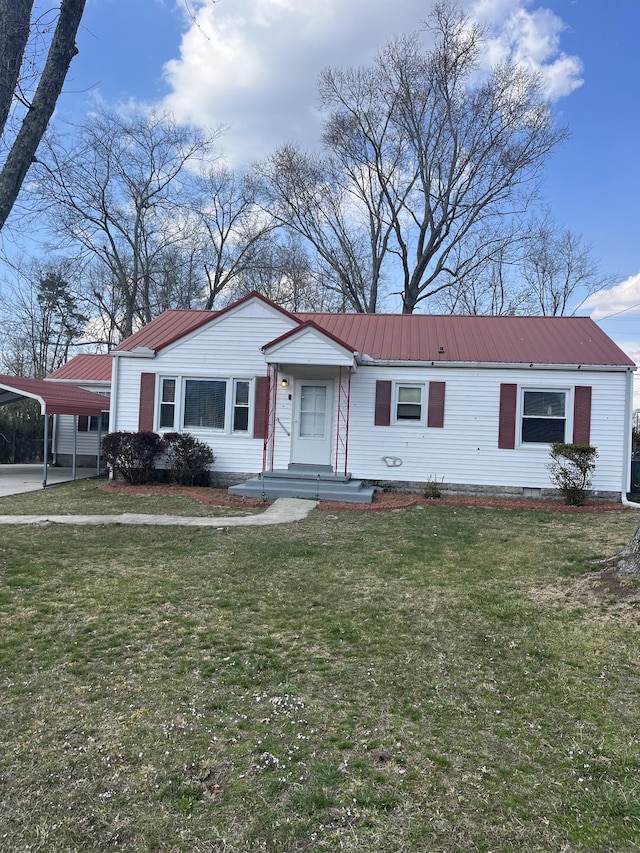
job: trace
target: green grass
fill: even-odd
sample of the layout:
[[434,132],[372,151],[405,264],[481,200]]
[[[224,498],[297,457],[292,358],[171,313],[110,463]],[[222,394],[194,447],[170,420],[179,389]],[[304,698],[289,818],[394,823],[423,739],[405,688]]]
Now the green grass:
[[636,529],[637,513],[574,514],[435,506],[375,514],[315,512],[294,526],[238,529],[2,527],[0,545],[0,849],[48,851],[308,851],[629,851],[640,850],[640,662],[636,596],[623,605],[589,595],[585,581],[594,560],[615,553]]
[[[90,479],[51,486],[46,489],[0,498],[0,515],[66,514],[105,514],[140,513],[189,516],[195,517],[208,516],[231,516],[252,514],[261,511],[242,506],[239,500],[237,506],[214,506],[201,503],[188,496],[176,494],[130,494],[100,491],[100,486],[107,482],[102,479]],[[207,491],[195,488],[194,492]]]

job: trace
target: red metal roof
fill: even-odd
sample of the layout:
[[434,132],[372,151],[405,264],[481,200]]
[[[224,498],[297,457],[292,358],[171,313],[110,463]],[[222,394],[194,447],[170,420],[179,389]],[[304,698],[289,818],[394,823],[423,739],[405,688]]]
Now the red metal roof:
[[146,348],[157,351],[165,347],[205,324],[215,317],[219,317],[246,302],[256,299],[261,301],[275,309],[284,316],[296,320],[295,315],[282,308],[257,291],[252,291],[219,311],[191,309],[169,309],[142,328],[117,346],[113,351],[132,351],[137,348]]
[[26,398],[36,399],[40,402],[43,413],[52,414],[70,414],[75,415],[98,416],[105,410],[109,408],[109,403],[106,397],[65,383],[4,375],[0,375],[0,405],[11,403]]
[[551,317],[349,314],[297,314],[301,321],[311,320],[337,337],[350,343],[359,353],[377,360],[456,362],[611,365],[635,365],[632,360],[588,317]]
[[47,376],[47,380],[58,380],[94,382],[110,382],[113,360],[110,355],[100,354],[79,354]]
[[[284,313],[301,323],[311,322],[351,349],[376,360],[402,361],[516,364],[577,364],[611,366],[633,366],[634,362],[588,317],[547,317],[373,314],[300,313],[295,315]],[[168,310],[118,346],[115,351],[130,351],[142,346],[158,351],[225,312],[194,310]],[[236,303],[223,311],[230,310]]]
[[169,309],[136,332],[116,347],[113,352],[124,351],[131,351],[138,348],[147,348],[154,351],[158,351],[203,325],[215,317],[220,312],[191,309]]

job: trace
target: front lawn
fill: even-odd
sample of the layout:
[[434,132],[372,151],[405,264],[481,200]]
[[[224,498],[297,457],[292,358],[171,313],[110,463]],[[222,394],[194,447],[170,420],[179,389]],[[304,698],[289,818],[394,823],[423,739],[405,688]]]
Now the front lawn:
[[[126,513],[135,513],[199,517],[206,516],[233,516],[254,514],[263,510],[267,504],[254,500],[244,501],[240,498],[227,495],[226,491],[204,488],[172,487],[127,487],[120,483],[113,484],[101,478],[83,480],[51,486],[45,489],[0,498],[0,515],[116,515]],[[224,495],[226,505],[215,505],[210,495]]]
[[376,513],[312,512],[306,521],[287,526],[226,529],[26,526],[3,527],[0,548],[0,850],[161,852],[327,851],[631,851],[640,849],[640,670],[637,585],[621,591],[593,587],[593,560],[614,554],[629,539],[639,520],[637,512],[577,514],[434,506]]

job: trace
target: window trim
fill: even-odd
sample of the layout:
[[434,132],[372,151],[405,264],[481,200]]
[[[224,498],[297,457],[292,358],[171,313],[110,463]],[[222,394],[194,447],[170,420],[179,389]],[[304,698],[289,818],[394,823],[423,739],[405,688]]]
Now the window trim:
[[[567,386],[557,387],[549,385],[520,386],[518,396],[518,407],[516,415],[517,433],[517,446],[524,449],[533,448],[542,448],[546,450],[554,441],[524,441],[523,436],[523,427],[525,418],[524,409],[525,393],[551,393],[564,395],[564,417],[549,416],[545,419],[564,421],[564,435],[562,441],[567,442],[568,436],[572,436],[573,424],[573,390]],[[527,419],[534,420],[536,416],[526,416]]]
[[[220,434],[228,433],[229,417],[229,388],[230,378],[211,376],[183,376],[181,379],[181,405],[179,411],[179,419],[182,431],[205,431]],[[224,412],[222,420],[222,426],[196,425],[186,424],[185,419],[187,396],[187,382],[214,383],[220,383],[224,385]]]
[[[405,427],[412,427],[416,426],[421,427],[425,425],[427,405],[425,390],[426,390],[426,382],[420,381],[402,381],[396,380],[393,383],[391,415],[392,413],[391,424]],[[420,418],[402,418],[398,417],[398,406],[403,405],[399,400],[399,393],[401,388],[408,388],[420,390]]]
[[[252,387],[253,385],[252,380],[248,379],[234,377],[230,380],[231,388],[231,398],[230,417],[231,415],[230,430],[231,434],[236,435],[250,435],[252,431],[253,417]],[[245,429],[235,429],[236,409],[246,409],[247,415],[247,425]],[[247,401],[246,405],[237,403],[237,388],[240,383],[247,384]]]
[[[98,432],[107,433],[109,429],[109,410],[105,409],[101,414],[99,420],[97,416],[90,416],[88,421],[87,432],[97,433]],[[100,429],[97,421],[100,420]]]
[[[156,422],[158,431],[166,431],[170,432],[178,430],[177,421],[177,416],[180,410],[180,400],[181,396],[180,387],[181,383],[179,377],[168,375],[160,375],[158,378],[158,394],[156,418]],[[173,406],[173,422],[171,426],[161,426],[162,416],[162,406]],[[174,381],[174,399],[172,403],[163,400],[165,382],[170,382]]]

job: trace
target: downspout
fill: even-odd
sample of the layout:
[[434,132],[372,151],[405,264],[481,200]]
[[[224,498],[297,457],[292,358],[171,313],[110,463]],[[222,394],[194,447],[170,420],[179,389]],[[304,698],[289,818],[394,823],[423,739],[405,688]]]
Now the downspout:
[[621,492],[621,504],[626,507],[640,509],[640,503],[627,500],[627,488],[630,484],[631,472],[631,450],[632,446],[631,437],[633,410],[633,386],[634,374],[632,370],[628,369],[626,378],[625,421],[625,425],[623,443],[624,450],[623,471],[623,480]]
[[113,358],[112,375],[111,382],[109,426],[109,432],[114,432],[116,428],[117,399],[118,395],[119,369],[119,358],[116,354]]

